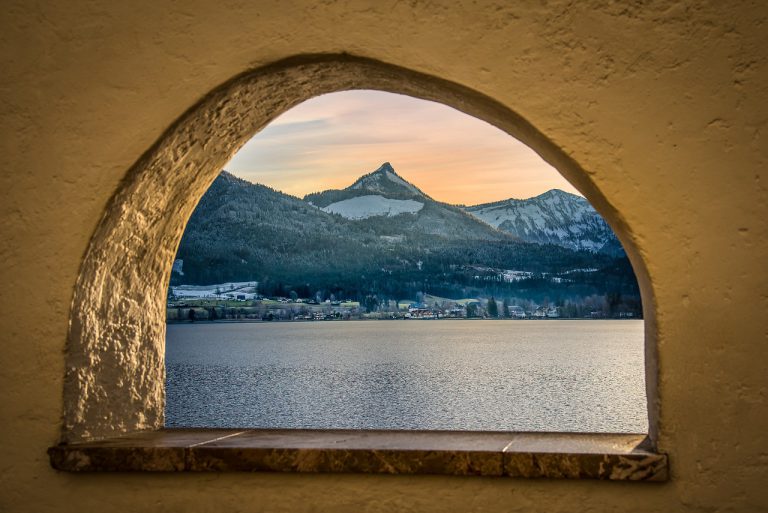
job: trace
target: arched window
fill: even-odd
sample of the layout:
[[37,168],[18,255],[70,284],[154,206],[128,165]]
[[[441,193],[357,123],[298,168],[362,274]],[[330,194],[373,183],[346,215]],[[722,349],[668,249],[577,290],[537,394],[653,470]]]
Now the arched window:
[[[527,144],[575,185],[608,221],[626,249],[636,273],[643,298],[645,318],[646,381],[650,432],[643,448],[637,448],[638,439],[609,440],[606,444],[591,438],[544,440],[535,437],[485,438],[483,448],[479,453],[472,449],[472,439],[450,434],[442,446],[432,434],[413,435],[395,444],[398,451],[408,450],[418,457],[420,471],[498,475],[539,475],[625,479],[665,479],[666,457],[653,453],[657,419],[656,367],[652,293],[646,270],[622,218],[574,160],[516,113],[488,97],[453,83],[374,61],[346,56],[311,56],[285,61],[244,74],[217,88],[186,113],[130,170],[93,236],[79,274],[72,305],[64,395],[65,401],[63,440],[71,444],[52,449],[53,464],[67,469],[173,469],[250,468],[243,460],[223,467],[210,460],[200,463],[199,445],[210,451],[227,450],[217,445],[242,436],[242,432],[227,433],[213,439],[207,433],[191,433],[165,446],[163,463],[151,459],[158,451],[131,446],[130,437],[111,443],[81,442],[140,432],[135,441],[174,434],[152,432],[163,426],[164,396],[164,347],[166,294],[174,255],[186,223],[200,198],[226,163],[248,139],[284,111],[305,100],[324,93],[363,88],[393,92],[443,103],[490,123]],[[388,443],[380,438],[375,448],[360,441],[366,437],[359,433],[345,450],[346,459],[329,461],[311,470],[365,470]],[[100,464],[97,454],[125,454],[125,450],[134,456]],[[294,451],[291,470],[303,469],[301,454]],[[435,444],[439,445],[437,468],[429,467]],[[469,463],[458,469],[450,465],[458,459]],[[262,438],[254,447],[271,448]],[[461,446],[461,455],[447,448]],[[285,443],[294,449],[303,442]],[[387,465],[371,471],[390,471]],[[338,445],[339,436],[330,435]]]

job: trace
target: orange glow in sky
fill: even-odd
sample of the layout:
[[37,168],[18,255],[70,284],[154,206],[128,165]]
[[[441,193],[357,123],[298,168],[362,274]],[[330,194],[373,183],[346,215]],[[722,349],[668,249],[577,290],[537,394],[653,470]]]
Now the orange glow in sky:
[[365,90],[334,93],[313,98],[284,113],[249,141],[224,168],[230,172],[249,181],[260,183],[299,197],[311,192],[348,187],[360,176],[376,169],[384,162],[389,161],[397,173],[437,200],[450,203],[471,205],[512,198],[528,198],[555,188],[579,194],[559,173],[525,145],[491,125],[444,105],[396,94]]

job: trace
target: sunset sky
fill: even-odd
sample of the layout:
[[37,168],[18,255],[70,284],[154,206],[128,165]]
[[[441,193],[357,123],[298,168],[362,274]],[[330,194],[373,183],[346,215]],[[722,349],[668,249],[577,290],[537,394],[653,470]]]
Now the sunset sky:
[[555,188],[579,194],[559,173],[525,145],[489,124],[443,105],[394,94],[375,91],[349,91],[325,95],[309,100],[286,112],[248,142],[224,168],[249,181],[260,183],[299,197],[311,192],[350,186],[359,176],[377,169],[384,161],[389,161],[397,173],[437,200],[451,203],[476,204],[511,198],[527,198]]

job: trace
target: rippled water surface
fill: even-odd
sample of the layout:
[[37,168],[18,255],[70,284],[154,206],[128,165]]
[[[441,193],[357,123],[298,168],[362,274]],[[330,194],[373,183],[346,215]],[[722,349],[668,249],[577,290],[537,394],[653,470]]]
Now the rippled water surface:
[[168,326],[166,351],[167,383],[166,426],[171,427],[238,427],[400,429],[647,432],[642,321],[445,321],[393,321],[181,324]]

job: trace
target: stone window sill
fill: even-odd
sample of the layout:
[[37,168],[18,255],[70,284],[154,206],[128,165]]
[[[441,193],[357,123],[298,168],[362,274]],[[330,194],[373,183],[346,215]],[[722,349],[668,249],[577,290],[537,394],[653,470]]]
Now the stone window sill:
[[246,471],[315,473],[320,472],[355,473],[467,475],[528,478],[557,478],[644,481],[666,481],[668,477],[668,456],[641,448],[645,435],[606,434],[407,431],[164,429],[130,434],[103,440],[58,445],[49,449],[51,465],[58,470],[73,472],[139,471],[144,472],[201,472]]

